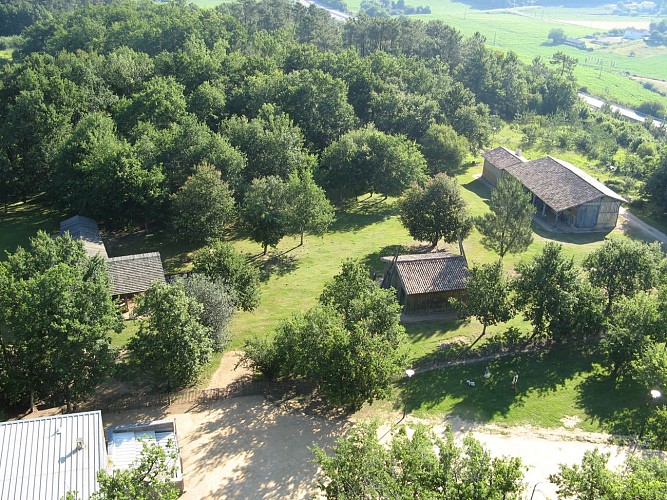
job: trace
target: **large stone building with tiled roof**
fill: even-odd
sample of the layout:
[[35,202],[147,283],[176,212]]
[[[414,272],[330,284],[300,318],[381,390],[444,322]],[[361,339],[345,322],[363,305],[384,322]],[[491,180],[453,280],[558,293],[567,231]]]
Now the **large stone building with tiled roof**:
[[613,229],[616,225],[620,207],[626,200],[596,179],[568,162],[548,156],[534,160],[527,160],[518,153],[513,153],[502,146],[486,153],[484,157],[483,178],[494,186],[502,175],[510,175],[519,180],[532,195],[532,201],[538,210],[538,216],[552,218],[554,226],[584,230],[604,230]]
[[451,310],[450,298],[461,298],[467,286],[466,281],[470,275],[468,269],[466,260],[464,256],[443,252],[438,253],[402,255],[395,257],[383,257],[382,261],[386,264],[383,286],[395,288],[404,313],[425,313]]

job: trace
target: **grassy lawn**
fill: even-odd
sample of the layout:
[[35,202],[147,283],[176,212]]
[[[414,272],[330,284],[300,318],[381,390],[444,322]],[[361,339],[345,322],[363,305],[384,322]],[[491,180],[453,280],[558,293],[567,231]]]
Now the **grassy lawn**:
[[18,246],[28,246],[30,237],[36,234],[39,229],[52,234],[58,231],[61,214],[47,205],[43,197],[39,196],[30,199],[25,203],[17,203],[7,206],[7,213],[4,212],[4,207],[0,207],[0,260],[5,259],[5,251],[14,252]]
[[[564,417],[573,418],[579,428],[590,431],[604,430],[623,434],[637,430],[636,423],[646,401],[643,390],[633,385],[616,385],[591,359],[591,354],[582,354],[580,346],[557,346],[548,351],[510,356],[492,361],[452,367],[419,374],[401,383],[402,399],[407,409],[422,417],[433,417],[452,413],[470,421],[518,425],[529,424],[545,427],[561,427]],[[512,371],[520,374],[517,391],[511,389]],[[486,384],[482,376],[487,365],[492,375]],[[468,386],[466,380],[476,381],[475,387]]]
[[[467,379],[480,380],[484,365],[462,366],[416,376],[397,398],[418,415],[437,415],[452,412],[474,420],[513,423],[530,422],[537,425],[558,426],[564,415],[581,418],[581,427],[588,429],[608,428],[637,403],[631,392],[613,392],[604,378],[599,378],[589,358],[576,353],[561,350],[541,355],[526,354],[489,363],[494,376],[491,384],[473,389],[461,383]],[[237,313],[230,326],[232,350],[240,348],[245,340],[253,336],[270,336],[279,322],[296,312],[303,312],[314,305],[325,283],[337,273],[345,258],[360,258],[369,268],[381,272],[380,256],[393,254],[396,244],[406,251],[421,246],[409,236],[398,220],[396,200],[373,196],[340,211],[333,230],[322,238],[307,237],[304,246],[297,246],[297,240],[287,237],[267,257],[260,256],[261,246],[246,239],[234,239],[235,246],[256,262],[262,272],[262,291],[260,305],[254,313]],[[0,219],[0,249],[14,249],[16,245],[25,243],[37,229],[56,230],[60,215],[45,207],[39,198],[32,203],[11,205],[8,215]],[[442,342],[461,337],[472,340],[482,329],[478,322],[452,320],[408,325],[408,357],[413,363],[437,350]],[[146,232],[119,238],[109,249],[113,256],[140,251],[160,251],[167,260],[169,270],[188,269],[192,248],[177,245],[163,232]],[[520,260],[536,255],[549,240],[563,243],[565,253],[579,262],[608,237],[626,237],[620,233],[604,234],[552,234],[535,225],[534,242],[524,254],[506,256],[505,267],[510,269]],[[488,210],[489,187],[476,177],[481,173],[481,161],[478,157],[456,176],[473,214],[477,216]],[[480,234],[475,232],[463,243],[470,263],[490,262],[498,258],[480,244]],[[135,321],[126,321],[123,332],[112,337],[112,347],[122,347],[137,330]],[[512,326],[527,333],[529,326],[519,317],[506,324],[488,328],[487,338]],[[211,360],[197,387],[205,387],[221,361],[219,353]],[[513,369],[521,374],[520,390],[516,395],[509,390],[507,375]],[[496,142],[510,141],[517,134],[509,128],[496,133]]]

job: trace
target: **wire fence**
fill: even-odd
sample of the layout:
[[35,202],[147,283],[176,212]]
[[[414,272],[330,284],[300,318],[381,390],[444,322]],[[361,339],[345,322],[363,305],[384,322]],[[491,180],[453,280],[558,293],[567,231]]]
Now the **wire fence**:
[[128,397],[103,406],[103,412],[108,413],[115,413],[130,410],[160,406],[168,406],[178,404],[188,404],[195,405],[213,401],[223,400],[238,397],[258,395],[276,397],[288,394],[296,394],[301,395],[310,393],[315,388],[312,383],[305,381],[299,381],[277,382],[265,380],[240,380],[234,382],[226,387],[200,390],[193,389],[174,392],[144,394]]

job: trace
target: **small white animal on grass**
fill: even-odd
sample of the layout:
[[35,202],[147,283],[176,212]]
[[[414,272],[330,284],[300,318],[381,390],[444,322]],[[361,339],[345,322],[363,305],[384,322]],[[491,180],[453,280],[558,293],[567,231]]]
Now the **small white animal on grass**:
[[469,386],[474,387],[475,387],[475,382],[470,380],[466,380],[466,382]]

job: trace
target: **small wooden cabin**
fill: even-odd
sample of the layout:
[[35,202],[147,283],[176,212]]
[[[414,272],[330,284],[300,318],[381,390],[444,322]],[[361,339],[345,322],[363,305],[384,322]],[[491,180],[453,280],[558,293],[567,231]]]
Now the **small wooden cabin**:
[[403,307],[403,313],[410,314],[439,312],[452,310],[450,298],[462,298],[466,288],[466,280],[470,275],[468,270],[466,257],[445,252],[436,253],[404,255],[393,257],[383,257],[382,260],[385,264],[385,272],[382,286],[386,288],[391,287],[396,289],[399,302]]

